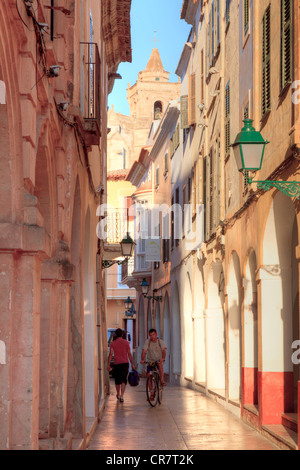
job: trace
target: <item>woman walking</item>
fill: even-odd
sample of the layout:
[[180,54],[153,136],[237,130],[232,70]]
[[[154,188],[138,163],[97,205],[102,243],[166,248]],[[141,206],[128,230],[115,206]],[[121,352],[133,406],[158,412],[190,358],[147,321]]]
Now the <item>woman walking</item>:
[[126,387],[128,374],[129,370],[129,360],[131,364],[133,370],[134,368],[133,359],[131,354],[130,345],[128,341],[122,338],[123,332],[119,327],[116,331],[116,339],[111,343],[110,348],[110,353],[109,353],[107,369],[109,371],[111,370],[110,363],[114,353],[114,369],[115,383],[117,395],[117,399],[122,403],[124,402],[124,395]]

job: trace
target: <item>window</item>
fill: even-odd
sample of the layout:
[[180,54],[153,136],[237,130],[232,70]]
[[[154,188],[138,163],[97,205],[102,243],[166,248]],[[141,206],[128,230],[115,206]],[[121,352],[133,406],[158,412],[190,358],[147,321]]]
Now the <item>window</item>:
[[126,149],[123,148],[123,169],[126,169]]
[[154,104],[154,120],[160,120],[162,118],[162,114],[163,108],[162,103],[160,101],[156,101]]
[[165,152],[164,159],[164,176],[167,177],[168,173],[168,152]]
[[[179,232],[179,225],[178,220],[177,218],[177,222],[176,226],[177,230],[175,230],[175,220],[174,223],[174,237],[176,237],[176,240],[175,245],[178,246],[179,244],[179,235],[178,230]],[[179,188],[177,188],[175,192],[175,205],[177,206],[176,209],[178,208],[180,202],[179,195]]]
[[281,56],[280,79],[280,92],[288,85],[292,82],[292,16],[292,0],[281,0]]
[[185,234],[185,205],[187,204],[186,197],[186,185],[183,186],[182,195],[182,231],[183,237]]
[[172,159],[173,156],[180,143],[179,138],[179,125],[178,123],[174,132],[170,142],[170,158]]
[[189,126],[194,125],[196,122],[196,74],[192,73],[189,78],[189,85],[188,106],[188,122]]
[[225,150],[226,154],[228,154],[230,150],[230,81],[228,81],[228,82],[225,89]]
[[210,150],[209,155],[204,158],[203,165],[203,188],[205,204],[204,212],[205,234],[206,239],[209,239],[210,237],[215,231],[219,223],[220,217],[220,185],[219,181],[220,175],[220,138],[218,138],[213,146]]
[[230,22],[230,6],[231,0],[226,0],[226,8],[225,13],[226,29],[229,24]]
[[271,110],[271,55],[270,32],[271,27],[270,20],[270,14],[271,6],[270,3],[265,11],[263,19],[262,44],[262,117]]
[[155,188],[157,189],[159,186],[159,166],[157,166],[155,172]]
[[200,69],[200,102],[203,103],[204,103],[204,51],[202,48],[201,52]]
[[[174,212],[172,209],[171,213],[171,248],[173,251],[174,245],[174,216]],[[174,204],[174,196],[172,196],[171,203],[172,208],[173,208]]]
[[163,255],[162,259],[164,264],[170,260],[170,226],[169,222],[170,218],[170,214],[166,214],[163,218],[162,222],[163,226],[163,235],[162,233],[163,241],[163,245],[162,247],[163,251]]
[[243,3],[243,20],[244,36],[246,36],[249,31],[249,20],[250,16],[249,13],[249,9],[250,5],[249,4],[249,0],[244,0]]
[[128,287],[128,286],[123,284],[122,281],[122,265],[118,265],[117,268],[117,288],[120,289],[127,289]]
[[188,95],[184,95],[186,96],[181,96],[181,128],[184,129],[189,127],[188,120]]
[[212,3],[211,10],[209,14],[209,21],[208,25],[207,34],[208,54],[207,52],[208,65],[206,73],[208,74],[210,67],[214,65],[215,60],[219,50],[220,42],[220,7],[219,9],[220,0],[214,0]]

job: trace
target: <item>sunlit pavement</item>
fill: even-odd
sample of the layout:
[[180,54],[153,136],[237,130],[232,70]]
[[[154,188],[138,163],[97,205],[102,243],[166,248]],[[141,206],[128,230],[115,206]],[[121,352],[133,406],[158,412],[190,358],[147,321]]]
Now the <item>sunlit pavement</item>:
[[134,388],[127,386],[123,404],[117,400],[113,381],[111,384],[111,392],[101,421],[91,439],[88,450],[228,450],[278,450],[278,448],[219,404],[208,398],[199,392],[186,388],[167,386],[164,390],[163,403],[152,409],[146,400],[145,387],[145,381],[141,380],[139,386]]

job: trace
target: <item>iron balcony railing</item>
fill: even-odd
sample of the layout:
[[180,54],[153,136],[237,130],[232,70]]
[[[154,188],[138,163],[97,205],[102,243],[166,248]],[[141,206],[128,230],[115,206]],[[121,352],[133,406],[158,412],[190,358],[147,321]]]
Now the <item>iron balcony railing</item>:
[[106,223],[107,221],[106,229],[107,237],[105,242],[115,244],[121,242],[127,233],[127,209],[108,209],[106,217]]
[[97,44],[92,42],[81,42],[81,47],[84,49],[83,54],[85,93],[84,108],[84,119],[87,121],[96,121],[100,128],[101,102],[101,64],[99,50]]

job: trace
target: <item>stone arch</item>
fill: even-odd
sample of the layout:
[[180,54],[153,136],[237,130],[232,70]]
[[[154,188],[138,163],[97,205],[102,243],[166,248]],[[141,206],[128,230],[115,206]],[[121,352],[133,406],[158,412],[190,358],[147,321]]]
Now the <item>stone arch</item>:
[[299,286],[298,263],[296,259],[295,252],[298,245],[298,228],[295,210],[292,200],[279,191],[274,198],[267,219],[263,240],[262,265],[259,272],[261,305],[261,357],[262,369],[261,373],[262,423],[281,424],[281,413],[286,412],[296,412],[297,402],[296,383],[299,378],[299,368],[292,363],[291,347],[294,336],[299,333]]
[[223,267],[221,261],[217,260],[211,265],[209,272],[206,293],[206,306],[205,315],[206,335],[207,387],[211,390],[215,390],[225,397],[225,392],[226,376],[225,372],[226,356],[226,339],[225,330],[224,307],[224,276]]
[[242,400],[244,404],[258,404],[258,330],[257,307],[257,283],[256,279],[257,263],[256,254],[254,249],[250,249],[246,260],[245,273],[243,279],[244,296],[243,309],[243,320],[244,330],[243,334],[244,340],[244,348],[243,381],[242,388],[243,398]]
[[229,270],[229,282],[227,287],[228,303],[228,393],[230,399],[239,401],[241,398],[241,375],[242,353],[241,341],[242,337],[241,332],[241,274],[239,257],[235,251],[232,254]]
[[155,328],[157,332],[159,338],[160,336],[161,338],[161,318],[160,303],[158,302],[156,302],[155,309]]
[[205,297],[203,277],[203,261],[197,260],[195,269],[194,286],[193,290],[194,296],[194,329],[195,345],[194,343],[195,361],[194,369],[195,377],[195,382],[205,384],[206,380],[206,371],[205,330]]
[[156,100],[154,104],[153,110],[154,120],[156,120],[161,119],[161,118],[163,114],[163,105],[162,101],[158,100]]
[[151,301],[148,301],[147,308],[147,336],[148,338],[149,331],[152,327],[153,329],[152,312]]
[[[0,140],[1,144],[0,149],[1,170],[0,181],[0,221],[16,223],[23,223],[24,212],[23,208],[24,186],[23,178],[24,166],[24,155],[27,143],[24,142],[22,136],[22,123],[20,103],[19,74],[19,60],[15,60],[15,50],[11,46],[11,37],[15,35],[18,27],[15,22],[10,18],[11,8],[7,6],[7,2],[0,2],[0,57],[3,58],[0,65],[0,77],[2,92],[2,97],[0,105]],[[3,97],[5,88],[5,100]]]
[[138,345],[139,343],[139,348],[143,348],[144,343],[146,339],[145,330],[145,315],[144,302],[144,298],[141,294],[139,301],[138,318],[138,330],[139,334],[138,339],[139,337]]
[[177,375],[181,375],[181,339],[182,335],[181,330],[181,319],[180,304],[179,291],[177,282],[175,282],[174,289],[172,295],[172,331],[171,346],[172,356],[171,361],[173,374]]
[[184,374],[188,377],[193,378],[194,374],[194,345],[193,318],[193,304],[192,293],[191,280],[188,272],[185,279],[184,294],[183,324],[184,332],[184,347],[183,351],[184,355],[184,363],[185,367]]
[[165,295],[164,303],[163,318],[163,337],[165,344],[166,342],[167,350],[164,371],[166,374],[170,374],[170,358],[171,336],[170,314],[170,307],[169,296],[167,292]]
[[81,189],[78,176],[75,185],[72,208],[70,252],[71,252],[71,262],[75,268],[75,281],[70,288],[70,309],[69,332],[69,353],[68,376],[69,390],[67,399],[68,403],[67,409],[68,413],[68,431],[80,436],[83,432],[83,418],[84,414],[83,405],[83,369],[82,365],[83,357],[83,297],[81,281],[82,257],[82,218]]
[[83,267],[83,284],[84,306],[84,336],[86,340],[84,344],[85,372],[85,412],[86,416],[91,418],[96,416],[96,404],[95,391],[96,387],[95,366],[95,352],[97,347],[96,340],[96,293],[95,274],[96,270],[93,246],[94,230],[91,230],[91,212],[88,206],[85,217]]

